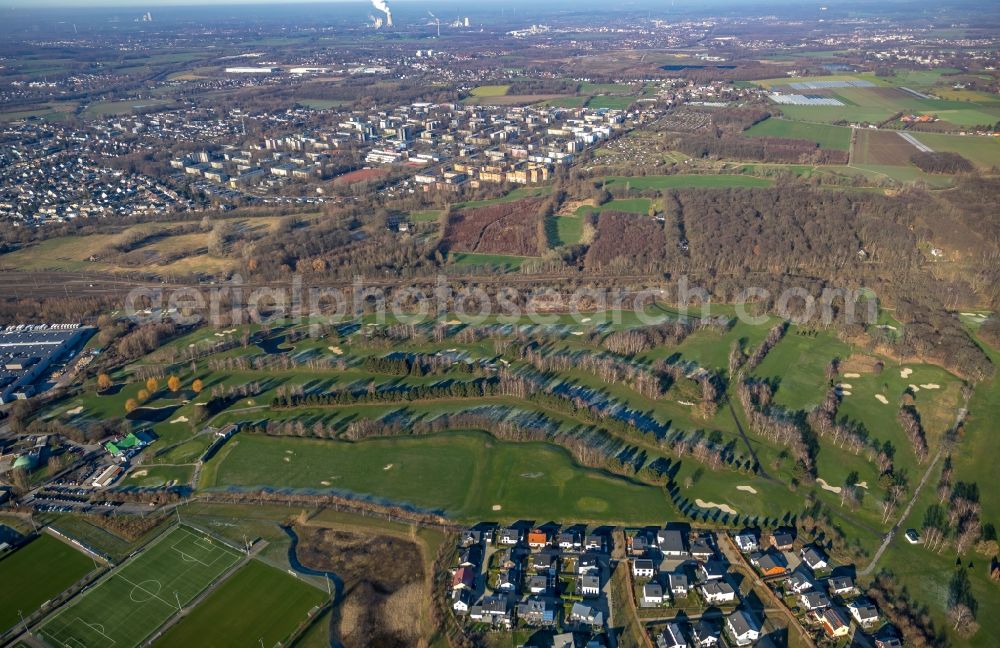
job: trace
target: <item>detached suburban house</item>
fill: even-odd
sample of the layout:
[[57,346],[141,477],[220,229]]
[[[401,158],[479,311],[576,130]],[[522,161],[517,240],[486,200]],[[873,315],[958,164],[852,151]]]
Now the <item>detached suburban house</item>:
[[815,572],[824,569],[828,566],[828,562],[826,556],[818,549],[812,546],[802,548],[801,556],[804,563]]
[[848,609],[852,617],[861,625],[868,628],[878,622],[880,617],[878,609],[873,602],[866,598],[862,597],[853,601],[848,605]]
[[674,622],[670,622],[666,626],[661,634],[657,638],[657,648],[688,648],[688,644],[681,629],[680,625]]
[[603,615],[601,611],[582,602],[575,602],[572,607],[570,613],[570,620],[579,623],[595,626],[603,626]]
[[452,591],[452,607],[455,612],[461,614],[467,613],[470,607],[472,597],[469,590],[461,589]]
[[688,576],[684,573],[679,571],[668,574],[668,581],[671,594],[676,597],[685,597],[689,594],[690,586]]
[[599,571],[599,563],[596,556],[589,554],[582,554],[577,562],[577,573],[581,575]]
[[782,554],[769,550],[764,553],[755,553],[750,556],[750,562],[761,571],[764,577],[771,577],[784,575],[787,571],[787,564]]
[[706,582],[700,586],[700,592],[707,603],[715,604],[724,603],[730,603],[736,600],[736,594],[735,589],[727,582],[714,580]]
[[825,593],[817,591],[810,591],[800,595],[799,600],[801,605],[805,610],[810,611],[826,608],[830,606],[830,601]]
[[695,645],[699,648],[713,648],[720,644],[721,628],[716,622],[702,618],[694,626],[693,638]]
[[648,583],[643,586],[642,601],[644,605],[648,606],[661,605],[664,603],[664,596],[663,589],[659,583]]
[[821,624],[828,635],[832,637],[844,637],[848,635],[850,631],[850,623],[848,618],[837,608],[830,607],[824,611],[821,618]]
[[789,531],[778,530],[773,533],[771,537],[771,546],[778,551],[792,551],[794,548],[794,537]]
[[633,561],[632,568],[633,576],[640,578],[652,578],[655,574],[655,568],[652,560],[648,559],[634,559]]
[[517,608],[518,618],[528,625],[537,626],[549,626],[554,624],[556,619],[556,614],[555,609],[549,601],[545,599],[532,597],[520,603]]
[[810,591],[815,588],[810,578],[801,571],[797,570],[785,581],[788,590],[796,594],[801,594]]
[[459,589],[474,589],[475,572],[472,568],[464,567],[460,567],[455,570],[452,581],[452,588],[456,590]]
[[737,646],[747,646],[756,642],[760,636],[761,627],[750,613],[744,610],[740,609],[726,617],[726,623],[725,627],[728,635]]
[[520,541],[521,535],[519,530],[514,528],[505,528],[500,531],[499,540],[499,544],[511,546],[512,545],[517,545]]
[[600,579],[599,575],[593,574],[589,574],[581,577],[579,581],[579,586],[580,594],[585,597],[596,597],[600,595]]
[[757,551],[759,548],[759,541],[756,533],[749,531],[742,531],[735,536],[734,539],[736,546],[744,553],[749,553]]
[[541,529],[533,529],[528,534],[528,546],[534,549],[540,549],[546,547],[549,542],[548,533]]
[[855,590],[855,586],[853,580],[847,576],[836,576],[829,579],[827,583],[828,590],[831,595],[847,595],[853,593]]
[[680,531],[673,529],[662,529],[657,532],[657,540],[659,548],[664,555],[670,557],[684,557],[689,554],[685,546],[683,535]]

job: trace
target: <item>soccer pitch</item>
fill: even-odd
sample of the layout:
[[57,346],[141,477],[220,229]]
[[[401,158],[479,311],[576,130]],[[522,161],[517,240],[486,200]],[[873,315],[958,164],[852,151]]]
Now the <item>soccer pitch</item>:
[[178,611],[178,605],[186,606],[214,581],[240,560],[241,556],[238,551],[199,532],[183,527],[176,527],[155,541],[152,545],[125,563],[87,592],[51,617],[39,630],[39,634],[51,645],[66,648],[131,648],[138,645]]

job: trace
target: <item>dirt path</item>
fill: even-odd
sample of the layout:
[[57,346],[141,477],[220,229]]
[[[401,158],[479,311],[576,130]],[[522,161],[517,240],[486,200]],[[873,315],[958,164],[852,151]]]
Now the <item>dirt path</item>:
[[770,481],[777,481],[767,471],[759,459],[738,417],[730,399],[728,403],[729,410],[740,434],[755,464],[758,468],[758,472],[759,476]]

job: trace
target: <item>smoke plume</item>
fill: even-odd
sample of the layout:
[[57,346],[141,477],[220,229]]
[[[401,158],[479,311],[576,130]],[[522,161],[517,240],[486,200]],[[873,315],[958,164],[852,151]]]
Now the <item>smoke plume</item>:
[[391,27],[393,26],[391,10],[385,0],[371,0],[373,6],[378,10],[383,12],[386,16],[386,26]]

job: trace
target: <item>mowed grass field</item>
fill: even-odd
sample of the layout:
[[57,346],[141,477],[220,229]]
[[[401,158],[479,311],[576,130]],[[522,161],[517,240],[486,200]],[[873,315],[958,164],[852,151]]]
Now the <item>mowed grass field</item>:
[[19,610],[26,618],[43,604],[72,586],[94,568],[91,558],[69,545],[49,535],[43,534],[0,560],[0,583],[5,584],[0,589],[0,634],[19,622]]
[[770,137],[806,140],[816,142],[821,148],[835,150],[848,150],[851,142],[851,130],[845,127],[841,127],[824,124],[815,124],[773,118],[760,122],[744,132],[743,135],[753,137]]
[[322,605],[328,597],[326,593],[278,569],[257,560],[253,560],[241,568],[201,602],[194,611],[172,626],[152,645],[157,648],[223,647],[264,645],[269,647],[284,643],[313,608]]
[[633,523],[658,521],[669,514],[670,508],[662,490],[577,466],[565,450],[546,443],[506,443],[478,431],[425,436],[367,440],[354,443],[326,440],[240,435],[214,461],[220,461],[213,484],[217,487],[288,488],[316,491],[345,491],[445,512],[463,519],[490,519],[499,516]]
[[635,97],[608,95],[600,95],[591,98],[587,101],[586,106],[593,109],[602,109],[625,110],[635,102]]
[[38,632],[50,645],[68,648],[77,648],[97,646],[124,648],[138,645],[178,611],[178,604],[187,605],[211,584],[239,561],[241,555],[229,546],[185,527],[176,527],[159,538],[149,547],[117,569],[87,592],[59,611],[42,625]]
[[498,97],[506,95],[510,87],[509,85],[485,85],[483,86],[478,86],[471,91],[472,96],[479,97]]

